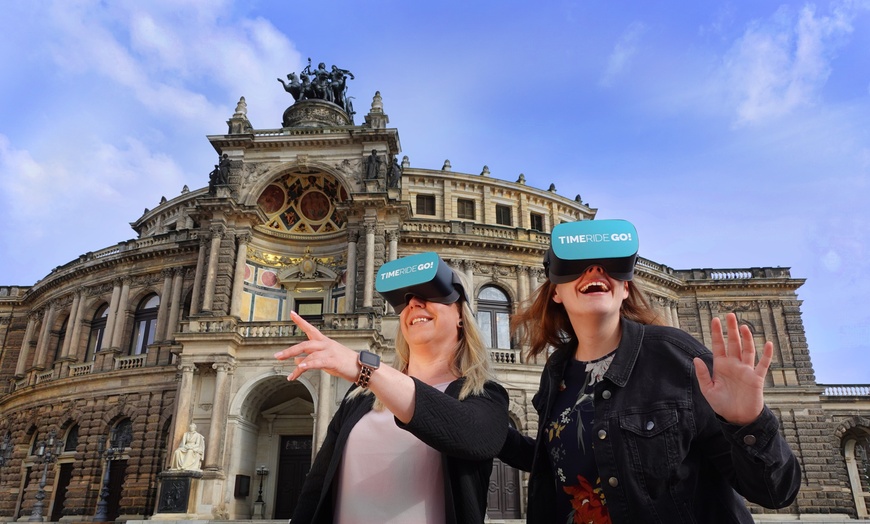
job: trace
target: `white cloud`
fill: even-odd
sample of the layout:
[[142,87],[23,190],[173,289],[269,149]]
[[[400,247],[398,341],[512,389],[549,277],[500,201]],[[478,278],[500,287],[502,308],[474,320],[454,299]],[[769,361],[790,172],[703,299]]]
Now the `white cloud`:
[[843,40],[852,30],[852,14],[845,9],[835,9],[829,16],[818,16],[813,6],[807,4],[797,14],[783,6],[768,20],[754,22],[734,44],[725,57],[723,71],[722,86],[729,91],[735,106],[738,123],[753,123],[787,114],[799,107],[814,104],[831,71],[831,61]]
[[609,56],[606,69],[599,83],[605,87],[612,85],[615,79],[620,76],[628,69],[635,54],[640,40],[646,29],[645,25],[640,22],[632,22],[623,33]]

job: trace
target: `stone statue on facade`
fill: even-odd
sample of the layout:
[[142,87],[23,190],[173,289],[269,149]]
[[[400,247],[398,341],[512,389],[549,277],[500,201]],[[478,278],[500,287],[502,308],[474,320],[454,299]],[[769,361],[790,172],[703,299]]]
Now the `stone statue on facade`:
[[394,156],[389,170],[388,181],[388,188],[398,188],[401,178],[403,172],[402,168],[399,164],[396,156]]
[[308,64],[298,75],[294,72],[287,75],[288,82],[278,77],[285,90],[292,95],[295,101],[314,99],[324,100],[335,104],[342,108],[352,121],[354,113],[350,97],[347,96],[347,78],[354,79],[354,75],[348,70],[332,65],[329,70],[323,62],[312,68],[311,58],[308,58]]
[[216,187],[222,185],[228,185],[229,179],[230,161],[227,154],[225,153],[219,158],[219,164],[215,165],[214,170],[209,175],[209,195],[216,195]]
[[189,431],[185,433],[179,446],[174,452],[171,469],[177,470],[200,471],[205,448],[205,441],[204,436],[196,431],[197,427],[195,423],[191,423],[189,427]]
[[382,163],[381,159],[379,158],[375,149],[371,149],[371,155],[366,159],[365,170],[365,179],[377,179],[379,176],[381,163]]

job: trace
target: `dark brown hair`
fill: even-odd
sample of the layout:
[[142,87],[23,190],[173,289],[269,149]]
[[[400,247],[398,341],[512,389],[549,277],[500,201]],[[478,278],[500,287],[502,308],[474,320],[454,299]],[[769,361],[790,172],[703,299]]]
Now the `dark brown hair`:
[[[535,360],[550,347],[556,348],[566,344],[575,343],[578,339],[564,306],[552,300],[557,285],[548,280],[534,292],[528,304],[511,317],[511,329],[516,339],[529,348],[526,355],[526,360]],[[662,320],[649,304],[643,292],[634,281],[628,281],[628,297],[621,303],[620,315],[642,324],[663,324]]]

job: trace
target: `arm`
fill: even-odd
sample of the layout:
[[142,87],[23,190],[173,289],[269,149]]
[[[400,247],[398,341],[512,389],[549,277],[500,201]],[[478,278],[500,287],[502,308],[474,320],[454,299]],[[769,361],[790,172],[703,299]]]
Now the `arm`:
[[493,382],[487,382],[483,393],[479,395],[471,395],[463,400],[459,400],[415,379],[416,385],[416,409],[412,418],[406,423],[396,420],[399,426],[413,434],[423,442],[439,451],[458,458],[470,460],[484,460],[496,457],[503,444],[509,425],[508,414],[508,395],[502,386]]
[[531,472],[534,454],[535,439],[524,435],[514,428],[510,427],[504,444],[497,457],[507,464],[515,468],[525,471]]
[[766,342],[757,366],[755,362],[755,347],[751,332],[745,325],[738,328],[736,316],[729,312],[726,319],[730,336],[725,340],[719,318],[714,318],[711,324],[713,339],[712,372],[701,358],[694,359],[698,388],[714,414],[714,434],[728,443],[711,450],[710,458],[738,492],[750,501],[769,508],[780,508],[791,504],[800,488],[801,472],[797,459],[780,433],[778,420],[763,402],[763,382],[772,358],[772,342]]
[[[275,359],[284,360],[293,357],[297,365],[288,377],[289,382],[295,380],[308,369],[322,369],[328,374],[342,378],[354,384],[359,376],[358,356],[356,352],[325,336],[319,330],[303,319],[295,312],[291,312],[291,318],[308,337],[307,341],[297,344],[275,354]],[[391,367],[382,365],[372,375],[369,384],[371,390],[390,412],[403,422],[409,421],[415,412],[415,381],[410,377]]]

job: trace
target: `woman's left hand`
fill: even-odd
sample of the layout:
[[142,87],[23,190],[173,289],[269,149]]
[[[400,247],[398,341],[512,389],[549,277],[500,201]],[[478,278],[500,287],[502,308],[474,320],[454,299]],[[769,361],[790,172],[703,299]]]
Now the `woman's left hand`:
[[719,317],[713,318],[711,324],[712,335],[713,371],[712,378],[705,362],[699,358],[693,359],[701,392],[716,413],[730,423],[743,426],[756,420],[764,408],[763,390],[765,376],[772,360],[773,344],[769,341],[765,343],[759,362],[755,363],[756,349],[752,334],[747,326],[738,326],[737,318],[734,313],[727,313],[726,318],[728,336],[726,342]]
[[351,382],[355,382],[359,374],[358,359],[358,354],[351,349],[327,337],[295,312],[291,312],[291,319],[307,336],[308,340],[289,347],[275,354],[274,357],[279,360],[293,358],[297,366],[288,377],[289,381],[296,380],[301,374],[310,369],[321,369],[331,375],[343,378]]

